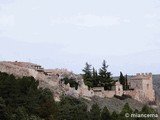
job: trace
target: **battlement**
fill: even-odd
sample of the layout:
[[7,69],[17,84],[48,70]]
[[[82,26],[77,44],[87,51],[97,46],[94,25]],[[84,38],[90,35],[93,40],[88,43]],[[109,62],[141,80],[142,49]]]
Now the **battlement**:
[[139,77],[152,77],[152,73],[137,73],[136,76]]
[[152,80],[152,73],[137,73],[135,77],[133,78],[130,79],[132,80]]

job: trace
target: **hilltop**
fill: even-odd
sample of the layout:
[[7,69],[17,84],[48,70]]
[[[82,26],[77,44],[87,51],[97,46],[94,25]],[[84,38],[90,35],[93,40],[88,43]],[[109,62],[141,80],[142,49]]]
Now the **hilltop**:
[[[74,97],[78,98],[85,102],[88,106],[88,108],[89,110],[92,104],[97,103],[102,109],[105,105],[106,106],[110,109],[109,110],[113,111],[115,110],[120,111],[126,102],[128,102],[133,109],[137,109],[140,110],[143,106],[143,105],[147,103],[140,102],[134,99],[130,98],[124,99],[126,100],[121,100],[115,97],[111,98],[95,96],[94,95],[92,92],[93,91],[88,91],[88,87],[84,85],[81,75],[77,75],[72,72],[67,70],[68,69],[45,69],[40,65],[35,64],[27,62],[20,62],[14,61],[16,62],[0,62],[0,70],[1,72],[5,72],[9,74],[12,74],[19,77],[26,76],[32,76],[37,80],[39,81],[39,87],[45,88],[49,88],[53,94],[56,101],[60,101],[60,96],[63,95],[70,95]],[[153,81],[154,89],[156,93],[156,99],[157,105],[159,105],[159,101],[160,95],[158,91],[160,91],[160,75],[153,75]],[[64,83],[62,84],[63,81],[60,81],[64,78],[69,78],[79,84],[79,86],[80,86],[78,90],[76,90],[69,85],[69,83],[65,84]],[[130,77],[135,77],[133,76],[127,76]]]

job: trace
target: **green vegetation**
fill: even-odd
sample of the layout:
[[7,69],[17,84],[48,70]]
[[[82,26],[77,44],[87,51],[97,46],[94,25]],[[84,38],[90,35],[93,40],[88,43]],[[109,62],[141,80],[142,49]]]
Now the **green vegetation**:
[[101,110],[97,104],[93,104],[89,113],[89,116],[90,120],[100,120],[100,116]]
[[134,113],[137,114],[157,114],[153,109],[147,106],[144,106],[141,111],[136,110],[132,110],[127,102],[126,104],[125,104],[120,113],[114,112],[116,111],[110,112],[107,107],[105,107],[102,109],[96,104],[94,104],[92,105],[90,110],[88,111],[87,112],[87,108],[86,104],[81,101],[81,100],[73,98],[74,97],[67,96],[69,97],[63,97],[61,101],[58,104],[58,111],[56,117],[57,115],[57,120],[92,120],[157,120],[157,118],[135,118],[127,117],[125,116],[127,112],[130,115]]
[[82,71],[84,72],[83,76],[84,82],[89,88],[96,87],[104,87],[105,90],[111,90],[113,85],[114,85],[114,82],[116,81],[113,81],[111,76],[111,72],[108,72],[107,67],[108,69],[108,65],[106,65],[106,61],[104,60],[102,64],[102,66],[99,70],[99,73],[97,73],[97,70],[95,70],[94,66],[93,69],[90,67],[93,67],[89,64],[87,62],[83,70]]
[[[106,65],[106,61],[104,60],[103,59],[102,65],[101,69],[100,67],[98,74],[94,67],[92,69],[92,65],[91,65],[86,62],[84,69],[82,71],[85,73],[83,74],[82,74],[84,81],[85,85],[86,85],[90,88],[88,89],[95,87],[104,87],[104,90],[112,90],[112,88],[114,85],[116,81],[117,80],[113,80],[111,76],[112,75],[111,72],[108,72],[108,65]],[[123,76],[122,72],[120,72],[119,82],[123,85],[123,90],[128,90],[129,88],[128,84],[127,75]]]
[[111,116],[112,117],[107,107],[104,107],[101,113],[101,120],[111,120]]
[[[86,64],[86,65],[84,69],[82,71],[84,72],[83,76],[84,82],[89,88],[93,87],[94,83],[94,81],[92,77],[94,76],[92,76],[91,65],[87,63]],[[94,74],[95,74],[95,73],[94,72]],[[95,77],[96,77],[96,76],[95,75]]]
[[[125,113],[135,113],[139,114],[156,113],[155,111],[147,106],[144,106],[141,111],[131,109],[128,103],[125,104],[121,112],[119,113],[115,112],[115,111],[111,113],[106,106],[102,109],[101,110],[97,104],[93,104],[90,110],[87,109],[87,105],[80,99],[72,98],[74,97],[66,96],[62,97],[60,102],[56,103],[53,98],[53,96],[49,89],[46,89],[38,88],[39,83],[32,77],[28,77],[16,78],[15,76],[0,72],[0,120],[156,120],[156,118],[148,118],[150,119],[143,118],[137,119],[139,118],[127,118],[125,117]],[[70,83],[69,80],[65,80],[66,83]]]
[[34,81],[36,80],[32,77],[15,78],[13,75],[9,75],[5,73],[1,73],[0,71],[0,120],[43,120],[41,119],[49,120],[54,117],[54,113],[55,113],[57,108],[56,107],[55,102],[53,98],[53,96],[49,89],[45,89],[39,88],[38,90],[38,81]]
[[84,103],[77,99],[69,96],[67,97],[62,97],[61,101],[57,104],[58,108],[57,114],[56,117],[57,115],[57,120],[88,120],[88,114],[87,107]]
[[120,72],[119,82],[122,84],[123,88],[123,90],[128,90],[129,88],[128,84],[127,75],[125,76],[124,77],[122,72]]
[[65,78],[62,79],[62,82],[63,80],[65,85],[69,83],[70,85],[70,87],[75,87],[76,91],[78,88],[78,84],[74,79],[65,77]]

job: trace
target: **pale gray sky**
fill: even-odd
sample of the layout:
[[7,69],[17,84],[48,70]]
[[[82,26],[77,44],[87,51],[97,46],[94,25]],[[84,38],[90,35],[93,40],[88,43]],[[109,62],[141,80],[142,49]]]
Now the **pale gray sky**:
[[12,60],[36,62],[47,68],[67,68],[79,74],[87,61],[98,69],[101,65],[103,59],[105,59],[109,65],[109,70],[115,75],[119,75],[119,71],[121,71],[125,74],[134,74],[138,72],[147,72],[160,73],[160,0],[85,0],[0,0],[0,60]]

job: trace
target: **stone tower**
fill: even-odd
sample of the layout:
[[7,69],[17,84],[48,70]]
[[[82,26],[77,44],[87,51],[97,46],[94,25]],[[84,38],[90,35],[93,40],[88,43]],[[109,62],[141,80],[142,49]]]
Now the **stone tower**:
[[134,90],[136,94],[135,98],[136,97],[138,99],[149,101],[155,101],[155,92],[153,88],[153,84],[152,73],[147,74],[149,73],[147,73],[143,74],[145,73],[139,74],[139,73],[135,76],[137,77],[132,78],[129,80],[129,84],[130,88]]

